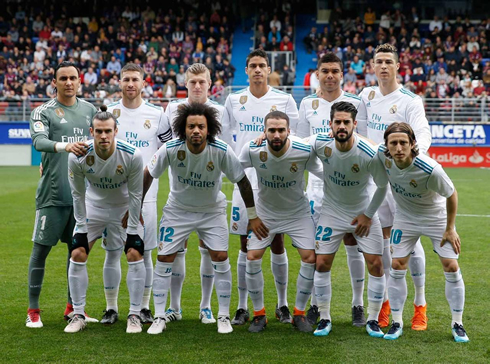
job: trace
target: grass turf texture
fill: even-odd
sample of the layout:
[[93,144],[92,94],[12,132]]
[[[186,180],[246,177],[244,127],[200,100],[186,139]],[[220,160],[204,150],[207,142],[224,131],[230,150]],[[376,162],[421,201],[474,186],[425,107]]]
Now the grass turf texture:
[[[426,294],[428,303],[428,331],[416,333],[410,329],[410,321],[413,311],[413,286],[411,278],[407,278],[409,294],[404,313],[405,330],[403,336],[395,342],[369,337],[363,328],[352,327],[350,314],[351,290],[344,248],[340,249],[332,271],[333,295],[331,309],[333,324],[332,334],[324,338],[298,332],[289,325],[280,324],[274,317],[276,295],[270,268],[270,254],[266,253],[263,266],[265,279],[265,303],[269,321],[266,331],[260,334],[250,334],[247,326],[234,327],[234,333],[227,335],[218,335],[216,325],[203,325],[198,320],[200,296],[199,255],[196,236],[192,234],[187,255],[187,270],[182,297],[183,321],[169,323],[163,335],[152,336],[145,333],[130,336],[125,333],[128,296],[125,280],[127,265],[123,256],[122,265],[123,272],[119,301],[120,321],[111,327],[90,323],[83,332],[74,335],[63,333],[66,322],[62,319],[66,301],[66,246],[60,243],[52,250],[47,261],[45,279],[40,301],[44,329],[29,329],[25,327],[27,304],[27,268],[32,245],[31,238],[35,212],[34,197],[38,179],[38,169],[34,167],[1,167],[0,172],[0,229],[1,233],[0,290],[0,344],[2,355],[0,361],[17,362],[146,362],[153,360],[172,362],[314,362],[326,360],[330,362],[470,362],[488,362],[490,358],[487,304],[490,293],[487,265],[490,252],[488,227],[490,217],[457,217],[457,228],[462,240],[462,253],[460,262],[466,286],[466,303],[463,322],[472,342],[465,344],[454,343],[450,331],[450,312],[444,293],[444,277],[440,263],[427,238],[423,239],[427,260]],[[459,192],[459,214],[490,215],[489,170],[475,169],[447,169]],[[86,311],[99,320],[105,307],[102,278],[104,251],[96,242],[88,263],[89,283]],[[299,256],[286,237],[290,268],[288,297],[291,311],[294,305]],[[233,286],[231,308],[233,314],[237,304],[236,279],[236,261],[239,248],[238,236],[231,235],[229,252],[233,275]],[[160,179],[159,214],[168,192],[168,178]],[[231,183],[222,187],[230,199],[232,190]],[[213,313],[217,314],[217,299],[213,297]]]

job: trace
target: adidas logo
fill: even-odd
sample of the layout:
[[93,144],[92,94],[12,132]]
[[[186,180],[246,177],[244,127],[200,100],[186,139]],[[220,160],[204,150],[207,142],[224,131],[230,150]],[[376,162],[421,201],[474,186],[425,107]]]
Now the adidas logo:
[[318,115],[317,111],[314,111],[313,115]]
[[367,104],[367,107],[370,107],[371,106],[369,101]]
[[182,162],[178,164],[178,167],[185,167],[185,164]]
[[267,167],[265,163],[264,163],[260,165],[260,168],[265,169],[267,169]]
[[238,110],[241,111],[246,111],[245,106],[243,106]]
[[88,171],[87,169],[87,173],[92,174],[96,173],[95,172],[91,167]]
[[67,123],[67,120],[63,118],[60,120],[60,124],[64,124]]

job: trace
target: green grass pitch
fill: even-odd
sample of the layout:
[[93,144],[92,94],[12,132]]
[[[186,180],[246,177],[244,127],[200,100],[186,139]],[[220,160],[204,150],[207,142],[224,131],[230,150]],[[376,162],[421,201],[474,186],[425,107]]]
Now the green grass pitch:
[[[465,344],[454,343],[450,331],[450,312],[444,293],[444,278],[441,267],[428,239],[423,239],[427,260],[426,294],[428,303],[428,331],[414,332],[408,328],[412,313],[413,285],[408,277],[409,294],[404,314],[406,329],[402,337],[394,342],[370,338],[363,328],[351,326],[350,308],[351,290],[344,249],[340,249],[332,271],[333,285],[332,311],[333,331],[327,338],[321,338],[298,332],[289,325],[279,324],[273,316],[276,296],[270,269],[269,254],[264,257],[265,301],[269,322],[266,331],[260,334],[250,334],[246,327],[235,327],[232,334],[219,336],[215,325],[203,325],[198,320],[200,293],[199,267],[200,259],[195,235],[190,239],[187,257],[187,270],[182,297],[183,320],[169,324],[163,335],[127,335],[125,331],[128,296],[125,279],[127,265],[123,259],[122,265],[123,271],[119,303],[122,320],[112,327],[89,323],[85,331],[72,335],[62,332],[66,324],[62,319],[66,300],[66,248],[62,243],[54,248],[48,258],[41,302],[43,329],[27,329],[24,324],[28,302],[27,291],[27,267],[32,245],[31,238],[35,212],[34,199],[38,178],[37,167],[1,167],[0,172],[0,257],[0,362],[112,362],[269,362],[356,362],[397,363],[405,362],[458,363],[481,363],[490,361],[490,323],[488,312],[490,289],[488,269],[490,253],[489,235],[490,211],[490,170],[478,169],[447,169],[459,192],[459,204],[457,228],[462,240],[462,253],[460,262],[466,286],[466,303],[463,322],[472,342]],[[89,283],[86,309],[89,314],[100,319],[105,306],[102,278],[104,251],[97,242],[91,254],[88,265]],[[291,310],[294,303],[296,278],[299,267],[299,256],[286,238],[290,268],[288,298]],[[232,313],[237,305],[236,278],[236,261],[239,248],[238,238],[231,235],[229,252],[233,275]],[[159,209],[164,204],[168,191],[168,178],[160,178]],[[230,198],[232,186],[225,183],[224,190]],[[213,312],[217,314],[217,300],[213,297]]]

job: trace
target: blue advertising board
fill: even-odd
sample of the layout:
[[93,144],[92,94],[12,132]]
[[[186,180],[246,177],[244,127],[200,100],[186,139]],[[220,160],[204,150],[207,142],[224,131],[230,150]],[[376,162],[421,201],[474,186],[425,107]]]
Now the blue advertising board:
[[31,144],[31,138],[29,128],[29,122],[0,122],[0,144]]
[[474,123],[450,123],[432,122],[430,126],[432,137],[432,146],[490,146],[490,124]]

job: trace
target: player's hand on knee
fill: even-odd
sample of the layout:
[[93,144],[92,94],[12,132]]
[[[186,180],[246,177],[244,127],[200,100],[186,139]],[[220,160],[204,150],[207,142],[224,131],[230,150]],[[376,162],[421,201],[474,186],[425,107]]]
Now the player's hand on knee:
[[362,214],[353,219],[353,220],[350,225],[357,225],[355,230],[355,234],[360,237],[368,236],[372,222],[372,219],[363,214]]
[[76,142],[74,143],[68,143],[65,148],[66,152],[75,154],[77,156],[82,156],[86,154],[88,149],[88,145],[84,142]]
[[247,230],[252,230],[259,240],[263,240],[262,239],[267,237],[269,232],[269,230],[258,217],[257,218],[251,219],[249,221],[249,229]]
[[453,249],[456,254],[460,254],[461,252],[461,243],[460,238],[456,231],[454,229],[450,229],[445,231],[441,241],[440,245],[442,248],[444,244],[448,242],[452,245]]
[[254,143],[259,146],[259,145],[263,144],[262,143],[265,139],[265,134],[263,133],[254,140]]

